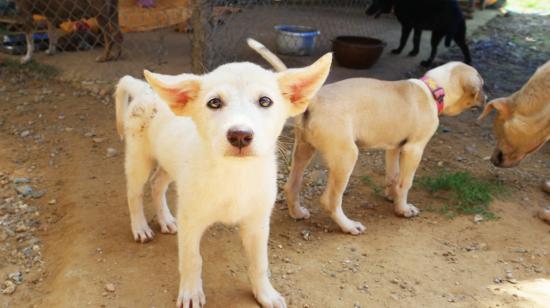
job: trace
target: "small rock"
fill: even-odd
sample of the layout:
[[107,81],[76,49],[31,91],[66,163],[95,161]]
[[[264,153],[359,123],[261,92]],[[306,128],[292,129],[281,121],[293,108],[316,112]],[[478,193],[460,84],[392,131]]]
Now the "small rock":
[[516,248],[515,247],[512,251],[516,253],[527,253],[528,251],[527,249],[520,247]]
[[14,184],[26,184],[31,182],[32,181],[28,178],[25,177],[21,178],[15,178],[13,181]]
[[463,156],[456,156],[456,160],[460,162],[462,162],[466,160]]
[[499,284],[503,282],[503,281],[501,277],[498,276],[494,278],[494,283],[495,283]]
[[20,133],[20,136],[24,138],[25,137],[29,136],[30,135],[30,131],[28,130],[24,130],[24,131]]
[[109,292],[115,292],[115,285],[112,283],[107,283],[105,286],[105,290]]
[[466,146],[465,148],[466,152],[470,153],[468,154],[473,154],[477,153],[477,149],[475,147],[471,146]]
[[444,133],[448,133],[452,131],[451,129],[445,126],[439,126],[441,127],[441,131]]
[[18,233],[20,233],[28,231],[30,229],[29,226],[28,226],[21,222],[22,223],[19,223],[16,227],[15,231]]
[[17,284],[21,284],[23,280],[23,276],[21,272],[20,271],[16,271],[18,272],[15,272],[8,274],[8,278],[12,281]]
[[92,139],[94,143],[101,143],[105,141],[105,138],[99,137],[95,137]]
[[480,214],[476,214],[474,217],[474,222],[477,224],[484,220],[483,216]]
[[91,137],[95,137],[97,135],[93,132],[87,132],[83,135],[86,137],[91,138]]
[[538,213],[539,218],[548,223],[550,223],[550,207],[546,207],[548,208],[541,208]]
[[8,295],[15,293],[16,287],[15,283],[10,280],[6,280],[3,284],[2,293]]
[[42,197],[43,195],[44,197],[45,192],[43,191],[34,191],[34,189],[31,193],[31,197],[35,199],[38,199]]
[[115,149],[111,147],[110,146],[107,150],[107,157],[114,157],[118,155],[118,151]]
[[56,199],[52,199],[48,201],[49,206],[50,205],[52,205],[56,204]]
[[32,194],[33,190],[31,186],[27,185],[22,185],[24,186],[17,186],[15,189],[17,192],[18,193],[25,197],[31,194]]
[[303,239],[307,241],[311,240],[311,234],[309,230],[302,230],[301,233]]

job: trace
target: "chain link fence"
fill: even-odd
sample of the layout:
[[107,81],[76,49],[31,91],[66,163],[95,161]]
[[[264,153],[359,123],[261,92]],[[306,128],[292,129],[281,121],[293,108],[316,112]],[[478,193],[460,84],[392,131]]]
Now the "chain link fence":
[[[354,35],[377,36],[387,29],[388,19],[369,23],[364,13],[371,0],[185,0],[0,0],[0,33],[3,39],[1,48],[2,52],[55,66],[68,78],[81,79],[115,79],[124,74],[140,75],[144,68],[170,73],[178,73],[185,71],[204,72],[229,61],[244,60],[264,63],[255,53],[248,49],[245,38],[252,37],[265,44],[269,49],[282,51],[276,40],[281,32],[275,29],[276,26],[298,26],[317,34],[312,51],[305,56],[281,56],[285,62],[292,66],[310,63],[312,58],[331,50],[331,42],[337,35]],[[29,54],[25,32],[32,33],[33,54]],[[299,48],[289,41],[286,48]]]

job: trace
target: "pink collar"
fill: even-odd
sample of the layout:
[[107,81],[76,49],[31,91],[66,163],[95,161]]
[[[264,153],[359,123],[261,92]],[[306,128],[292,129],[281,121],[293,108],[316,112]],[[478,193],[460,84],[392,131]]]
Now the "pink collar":
[[437,84],[433,79],[426,76],[420,78],[420,80],[424,82],[429,89],[432,95],[436,102],[437,106],[438,114],[441,114],[444,108],[444,101],[445,93],[444,89]]

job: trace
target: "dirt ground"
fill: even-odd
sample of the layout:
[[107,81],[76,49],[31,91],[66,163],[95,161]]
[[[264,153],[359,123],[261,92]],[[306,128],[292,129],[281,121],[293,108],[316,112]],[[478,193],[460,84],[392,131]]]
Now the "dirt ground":
[[[272,218],[269,252],[273,282],[291,307],[547,307],[550,303],[550,226],[534,217],[536,210],[550,200],[539,188],[541,182],[549,176],[548,145],[514,169],[496,169],[487,161],[495,142],[488,123],[476,124],[477,111],[471,111],[455,118],[442,118],[442,126],[427,148],[418,175],[432,175],[441,170],[467,171],[480,178],[500,180],[510,192],[490,205],[498,219],[476,223],[471,215],[451,219],[426,209],[441,202],[415,185],[408,198],[423,211],[419,217],[411,219],[396,218],[390,205],[360,179],[366,175],[381,185],[383,178],[383,154],[378,151],[362,151],[343,202],[348,216],[367,225],[367,232],[359,237],[343,234],[317,203],[326,179],[325,169],[319,159],[312,164],[307,175],[304,202],[313,214],[309,220],[296,221],[288,217],[284,200],[277,203]],[[176,236],[159,234],[151,243],[137,244],[132,239],[126,202],[122,144],[115,133],[114,107],[107,93],[89,93],[55,80],[33,78],[32,73],[2,71],[0,83],[0,283],[16,289],[0,296],[0,307],[174,307],[178,284]],[[494,19],[476,35],[471,44],[475,63],[487,82],[488,92],[492,96],[508,94],[521,86],[541,63],[550,58],[547,42],[548,16],[513,16]],[[204,259],[203,281],[209,307],[256,307],[246,276],[244,254],[235,228],[215,225],[204,235],[201,248]],[[285,159],[281,158],[280,184],[288,173]],[[285,131],[282,144],[287,146],[292,139],[290,131]],[[22,191],[21,186],[28,181],[31,191]]]

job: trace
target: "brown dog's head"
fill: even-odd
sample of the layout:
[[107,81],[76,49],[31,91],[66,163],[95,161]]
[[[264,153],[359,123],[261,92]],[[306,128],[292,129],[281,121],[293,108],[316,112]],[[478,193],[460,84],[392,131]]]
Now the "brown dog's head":
[[518,111],[515,104],[508,98],[498,98],[487,104],[479,118],[481,120],[488,116],[492,110],[496,110],[496,115],[493,121],[493,125],[497,140],[497,144],[491,158],[491,162],[498,167],[513,167],[519,164],[521,160],[531,153],[539,149],[546,141],[547,137],[540,128],[539,122],[544,125],[545,119],[536,115],[527,116]]
[[445,106],[442,114],[448,116],[455,116],[470,108],[483,106],[486,101],[486,96],[483,89],[484,82],[481,76],[474,67],[460,62],[450,62],[446,64],[435,68],[427,72],[426,76],[435,79],[439,85],[444,87],[445,91]]

